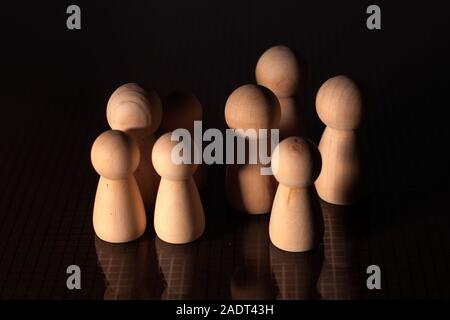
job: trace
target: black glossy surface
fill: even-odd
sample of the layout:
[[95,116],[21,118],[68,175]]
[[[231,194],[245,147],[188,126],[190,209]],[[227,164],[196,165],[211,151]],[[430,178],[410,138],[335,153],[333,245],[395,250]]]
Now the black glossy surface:
[[[5,4],[0,21],[2,34],[0,176],[0,298],[102,299],[107,298],[386,298],[450,298],[449,186],[449,156],[444,152],[449,138],[447,110],[448,90],[448,22],[445,8],[423,3],[404,1],[382,6],[383,30],[372,32],[365,28],[365,2],[340,4],[287,1],[264,4],[256,0],[244,3],[231,1],[213,5],[206,1],[184,3],[148,1],[140,4],[112,1],[101,3],[80,2],[83,18],[82,31],[72,33],[65,28],[65,3]],[[93,199],[98,178],[90,163],[89,152],[95,137],[108,128],[105,117],[106,101],[116,86],[129,81],[151,82],[162,97],[175,88],[192,91],[204,105],[204,127],[225,128],[223,109],[227,97],[238,85],[254,81],[253,71],[258,57],[268,46],[284,43],[301,53],[308,70],[303,97],[312,140],[318,142],[323,126],[315,114],[314,97],[321,83],[334,74],[346,73],[362,87],[367,109],[366,134],[369,150],[369,198],[361,204],[347,208],[323,206],[326,230],[323,248],[314,252],[302,254],[284,254],[269,244],[266,231],[267,217],[245,217],[227,209],[223,189],[224,166],[209,167],[209,186],[202,195],[207,215],[207,231],[201,241],[185,246],[174,247],[157,241],[151,233],[137,242],[123,245],[109,245],[95,238],[91,221]],[[365,288],[365,268],[371,264],[380,265],[382,272],[382,290],[374,292]],[[76,264],[82,268],[82,291],[66,290],[66,266]]]

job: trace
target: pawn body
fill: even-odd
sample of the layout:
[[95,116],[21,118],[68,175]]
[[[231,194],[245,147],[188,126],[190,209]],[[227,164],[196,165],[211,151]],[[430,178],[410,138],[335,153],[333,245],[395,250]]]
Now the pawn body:
[[277,183],[272,175],[261,175],[261,170],[262,166],[257,164],[247,164],[243,165],[229,165],[226,170],[226,188],[227,200],[232,206],[232,207],[241,212],[253,214],[264,214],[270,212],[277,187]]
[[324,131],[319,146],[323,161],[323,166],[321,174],[315,183],[318,192],[321,199],[333,204],[343,205],[350,204],[361,198],[363,181],[362,180],[363,172],[359,138],[357,132],[353,131],[342,131],[327,127]]
[[137,166],[139,158],[139,151],[136,145],[132,139],[124,133],[116,130],[111,130],[103,133],[95,141],[91,151],[91,155],[92,163],[97,172],[101,175],[97,189],[93,212],[93,223],[94,229],[98,237],[105,241],[115,243],[120,243],[132,241],[138,238],[144,233],[146,226],[146,218],[144,205],[136,182],[133,173]]
[[159,138],[155,144],[152,153],[152,158],[153,164],[157,172],[161,175],[161,179],[156,199],[154,219],[154,225],[156,233],[160,239],[166,242],[174,244],[182,244],[191,242],[197,239],[203,234],[205,226],[205,220],[203,208],[199,193],[192,176],[197,168],[195,164],[176,164],[172,162],[171,153],[177,142],[171,140],[171,132],[168,132]]
[[162,111],[162,107],[161,102],[156,92],[150,89],[146,90],[134,83],[128,83],[117,88],[109,99],[107,107],[107,119],[111,128],[127,132],[133,138],[137,144],[140,152],[140,157],[138,165],[134,175],[136,179],[146,210],[150,212],[153,208],[159,182],[159,178],[154,169],[151,160],[151,150],[156,139],[154,133],[161,123]]
[[307,123],[305,120],[304,110],[300,104],[297,97],[290,97],[286,98],[279,98],[281,114],[279,127],[280,129],[280,139],[284,139],[291,136],[307,136],[308,129],[307,128]]
[[195,183],[193,177],[190,177],[182,181],[172,181],[161,177],[155,208],[155,231],[159,238],[169,243],[178,244],[182,244],[191,242],[199,238],[204,233],[205,222],[203,208],[200,196]]
[[291,137],[282,141],[275,150],[272,160],[272,167],[279,184],[272,207],[269,229],[270,239],[275,246],[283,250],[293,252],[302,252],[311,250],[317,247],[322,235],[322,228],[320,204],[313,183],[320,170],[320,155],[317,149],[310,141],[297,137]]
[[317,247],[320,240],[320,236],[318,228],[320,210],[318,210],[317,201],[317,194],[313,186],[301,188],[290,188],[280,184],[276,193],[271,214],[271,221],[269,230],[272,243],[277,247],[283,250],[293,252],[302,252],[309,251]]
[[[259,155],[250,155],[249,152],[259,152],[260,147],[264,144],[269,144],[271,138],[261,139],[258,135],[256,139],[250,138],[246,138],[245,154],[246,164],[231,164],[227,166],[226,177],[226,188],[227,198],[232,207],[242,212],[252,214],[262,214],[270,212],[272,202],[275,195],[276,187],[276,182],[272,175],[262,175],[261,170],[263,166],[260,161]],[[229,127],[233,129],[241,129],[245,131],[252,128],[257,135],[260,129],[266,129],[270,134],[270,130],[278,127],[280,115],[280,109],[278,100],[274,94],[267,88],[260,86],[248,84],[238,88],[231,94],[226,103],[225,110],[225,119]],[[254,156],[256,163],[249,163],[250,156]],[[256,145],[256,151],[249,147],[250,143]],[[270,146],[265,149],[270,151]]]
[[319,143],[319,149],[322,155],[323,164],[321,173],[315,183],[320,198],[329,203],[342,205],[354,203],[363,195],[363,153],[361,149],[360,135],[358,129],[362,116],[362,108],[361,97],[358,88],[349,78],[342,76],[337,76],[326,81],[319,90],[316,99],[317,112],[321,120],[327,125]]

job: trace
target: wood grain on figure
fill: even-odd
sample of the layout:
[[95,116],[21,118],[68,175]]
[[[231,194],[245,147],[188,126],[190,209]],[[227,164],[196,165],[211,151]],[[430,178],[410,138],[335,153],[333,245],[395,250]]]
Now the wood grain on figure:
[[146,226],[146,215],[142,199],[135,179],[133,173],[137,167],[139,160],[139,150],[133,139],[125,133],[117,130],[110,130],[101,134],[95,141],[91,150],[91,160],[94,168],[100,175],[94,206],[93,215],[93,223],[94,229],[98,237],[105,241],[115,243],[121,243],[131,241],[137,239],[144,233]]
[[159,238],[169,243],[178,244],[188,243],[197,239],[203,234],[205,226],[205,220],[203,208],[199,193],[192,176],[197,168],[196,164],[176,164],[172,161],[171,154],[173,149],[179,142],[171,140],[171,131],[160,137],[156,142],[152,151],[152,160],[154,167],[161,178],[156,200],[154,220],[155,231]]
[[[192,137],[194,136],[194,121],[202,121],[203,115],[203,111],[202,106],[196,96],[190,93],[178,91],[175,91],[166,96],[163,100],[163,115],[160,127],[163,133],[168,132],[181,128],[186,129],[190,132]],[[207,166],[199,163],[198,168],[194,174],[194,179],[199,190],[201,190],[206,186],[207,180]]]
[[363,169],[362,150],[358,128],[363,116],[363,111],[361,95],[355,83],[346,76],[337,76],[326,81],[318,91],[316,99],[316,107],[319,117],[326,126],[320,141],[319,147],[323,163],[320,175],[315,183],[319,196],[329,203],[341,205],[355,203],[362,195]]
[[270,48],[262,54],[257,63],[255,73],[257,83],[270,89],[276,95],[280,102],[281,114],[279,127],[280,129],[280,136],[282,139],[290,136],[305,136],[307,132],[305,117],[303,108],[299,102],[298,96],[300,87],[304,81],[304,72],[301,68],[294,53],[286,46],[279,45]]
[[[252,214],[262,214],[270,212],[271,206],[276,190],[276,182],[272,175],[262,175],[260,169],[262,166],[258,158],[258,163],[254,164],[248,164],[248,157],[249,149],[247,146],[246,151],[247,160],[246,164],[231,164],[227,166],[226,177],[226,191],[228,200],[232,207],[242,212]],[[238,88],[231,94],[226,103],[225,110],[225,119],[229,127],[233,129],[241,129],[245,130],[250,129],[269,129],[278,128],[280,113],[279,103],[275,95],[268,89],[262,86],[248,84]],[[257,140],[258,145],[264,143],[270,144],[270,135],[269,141]],[[266,150],[271,150],[269,145]]]
[[275,246],[285,251],[298,252],[308,251],[316,248],[322,235],[321,213],[319,200],[313,184],[320,171],[321,165],[320,154],[315,145],[308,140],[298,137],[289,137],[281,142],[276,148],[272,157],[272,169],[279,184],[272,207],[269,229],[270,239]]
[[154,133],[158,128],[161,122],[162,114],[162,104],[156,92],[151,89],[146,90],[134,83],[127,83],[114,91],[109,100],[107,106],[107,119],[111,128],[127,132],[136,142],[140,151],[140,159],[137,169],[134,174],[142,196],[146,210],[150,212],[153,208],[157,189],[159,182],[159,177],[156,173],[151,162],[151,150],[156,139]]

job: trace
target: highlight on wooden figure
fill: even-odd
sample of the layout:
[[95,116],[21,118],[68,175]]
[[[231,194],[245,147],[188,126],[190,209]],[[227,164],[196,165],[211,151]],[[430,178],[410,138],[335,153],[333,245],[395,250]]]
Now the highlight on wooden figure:
[[304,71],[292,50],[284,45],[277,45],[266,50],[259,59],[256,66],[255,73],[257,83],[270,89],[277,97],[280,103],[281,113],[279,128],[280,128],[280,138],[283,139],[290,136],[307,136],[307,125],[305,118],[303,107],[300,103],[298,98],[300,89],[304,81]]
[[323,227],[319,200],[314,185],[314,181],[320,173],[321,163],[320,153],[315,145],[308,140],[298,137],[289,137],[281,142],[275,149],[272,158],[272,166],[275,177],[279,183],[272,208],[269,226],[270,239],[275,246],[283,250],[293,252],[302,252],[311,250],[317,247],[321,239]]
[[111,128],[127,132],[136,142],[140,151],[140,158],[137,169],[134,174],[142,196],[146,210],[149,212],[153,210],[154,203],[159,182],[159,178],[154,169],[151,162],[151,150],[156,139],[154,134],[161,122],[162,114],[162,105],[159,97],[155,91],[151,89],[146,90],[135,83],[128,83],[121,86],[115,90],[108,101],[106,113],[108,122]]
[[156,142],[152,151],[152,161],[155,169],[161,178],[156,200],[154,218],[154,225],[156,233],[160,239],[169,243],[178,244],[188,243],[197,239],[203,234],[205,226],[205,219],[203,207],[199,193],[193,178],[197,166],[191,159],[191,164],[183,163],[177,164],[173,161],[172,152],[179,142],[171,139],[172,132],[168,132],[161,136]]
[[320,175],[315,183],[320,198],[330,203],[342,205],[354,203],[363,195],[363,162],[359,129],[363,116],[363,110],[361,94],[355,83],[346,76],[336,76],[326,81],[320,88],[316,97],[316,107],[318,115],[322,122],[326,124],[319,146],[323,163]]
[[93,166],[100,176],[96,194],[93,212],[93,224],[95,232],[99,238],[105,241],[115,243],[121,243],[131,241],[137,239],[144,233],[146,226],[146,217],[144,205],[135,179],[133,174],[137,167],[139,162],[139,150],[136,144],[132,138],[124,132],[116,130],[110,130],[101,134],[95,141],[91,150],[91,160]]

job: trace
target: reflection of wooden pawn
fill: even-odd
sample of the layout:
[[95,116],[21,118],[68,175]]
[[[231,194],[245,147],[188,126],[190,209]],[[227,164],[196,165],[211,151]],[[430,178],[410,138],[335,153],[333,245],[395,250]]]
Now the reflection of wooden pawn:
[[[253,164],[248,164],[248,147],[246,151],[247,159],[246,164],[232,164],[227,166],[226,177],[226,191],[228,200],[232,207],[241,212],[252,214],[262,214],[270,212],[276,189],[276,182],[271,175],[262,175],[260,170],[263,166],[259,163]],[[254,129],[258,135],[258,129],[263,129],[270,130],[278,127],[280,114],[279,102],[273,93],[268,89],[262,86],[247,84],[236,89],[229,97],[226,103],[225,110],[225,120],[230,128],[243,130]],[[268,142],[258,138],[257,139],[258,150],[263,142],[268,144],[266,150],[270,150],[270,134]],[[250,139],[246,139],[248,144]]]
[[242,234],[242,239],[238,244],[238,256],[235,260],[237,261],[236,269],[231,280],[231,295],[232,299],[241,300],[246,299],[265,300],[275,298],[275,289],[272,280],[270,267],[269,248],[270,241],[267,233],[268,219],[266,214],[261,216],[246,216],[245,223],[240,222],[237,227],[239,229],[237,234]]
[[136,142],[140,151],[140,159],[137,169],[134,174],[146,209],[149,213],[153,208],[157,189],[159,182],[159,178],[154,169],[151,162],[151,152],[155,139],[154,133],[160,125],[162,114],[162,109],[161,102],[156,92],[151,89],[146,90],[134,83],[128,83],[117,88],[109,99],[107,107],[107,119],[111,128],[127,132]]
[[286,46],[279,45],[268,49],[261,56],[258,61],[255,72],[257,83],[270,89],[277,97],[280,103],[281,113],[279,128],[280,128],[280,138],[283,139],[290,136],[305,136],[307,131],[304,111],[298,100],[299,87],[304,80],[302,71],[300,65],[292,51]]
[[336,205],[321,201],[321,205],[324,219],[325,230],[324,241],[324,260],[317,287],[324,299],[361,299],[361,283],[365,282],[364,277],[360,271],[360,259],[358,253],[360,250],[359,246],[364,242],[364,237],[367,233],[365,220],[368,215],[364,207],[351,205],[347,206]]
[[270,239],[275,246],[285,251],[298,252],[308,251],[317,247],[322,235],[321,213],[320,204],[313,184],[320,171],[321,164],[319,152],[314,144],[309,141],[299,137],[291,137],[282,141],[276,148],[272,157],[272,169],[279,184],[273,204],[269,227]]
[[104,294],[104,299],[157,299],[161,297],[162,287],[162,281],[160,273],[157,268],[156,257],[152,244],[148,236],[144,236],[136,241],[123,244],[113,244],[105,242],[95,236],[95,246],[98,262],[105,276],[107,287]]
[[198,249],[195,243],[176,245],[165,242],[156,237],[155,242],[156,251],[159,267],[164,278],[165,286],[161,299],[166,300],[199,299],[204,298],[203,295],[204,290],[203,285],[205,282],[196,287],[196,277],[199,277],[196,260]]
[[159,238],[169,243],[178,244],[188,243],[197,239],[203,234],[205,226],[205,218],[202,204],[199,193],[192,176],[198,166],[193,164],[174,164],[172,157],[172,151],[179,142],[171,140],[171,131],[160,137],[156,142],[153,148],[152,155],[152,161],[155,169],[161,177],[155,205],[154,223],[155,231]]
[[143,202],[135,179],[133,175],[139,161],[139,151],[133,139],[123,132],[115,130],[110,130],[101,134],[95,141],[91,150],[91,160],[95,169],[100,175],[94,206],[93,215],[93,223],[94,229],[98,237],[107,242],[119,243],[131,241],[136,239],[144,233],[146,226],[146,217]]
[[278,288],[278,295],[277,299],[286,300],[297,300],[314,299],[318,297],[318,292],[316,288],[317,281],[319,277],[322,260],[322,252],[318,250],[298,253],[288,252],[279,249],[273,245],[270,245],[270,264],[274,279]]
[[320,175],[315,183],[319,197],[330,203],[342,205],[354,203],[362,196],[363,171],[362,166],[363,165],[359,133],[357,129],[360,125],[363,114],[361,95],[355,83],[345,76],[337,76],[326,81],[318,91],[316,99],[316,109],[321,120],[327,125],[320,140],[319,149],[322,155],[323,164]]
[[[194,136],[194,121],[202,121],[202,107],[198,99],[192,94],[184,92],[171,92],[163,101],[163,115],[161,125],[162,132],[169,132],[180,128],[187,129],[191,134],[192,139]],[[194,174],[194,179],[199,190],[202,189],[206,186],[207,180],[207,167],[201,163]]]

